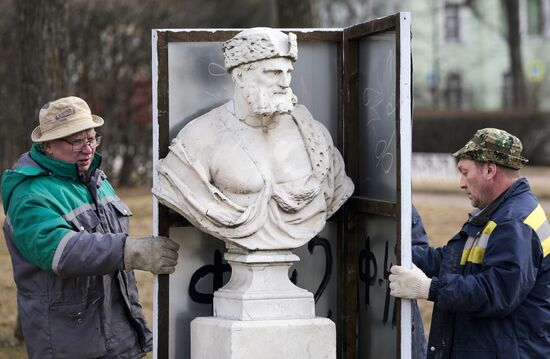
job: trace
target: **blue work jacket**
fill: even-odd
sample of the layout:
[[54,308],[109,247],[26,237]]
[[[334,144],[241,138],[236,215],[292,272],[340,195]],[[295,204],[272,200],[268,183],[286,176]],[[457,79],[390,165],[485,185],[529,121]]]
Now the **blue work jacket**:
[[527,180],[522,178],[517,181],[489,206],[472,214],[461,230],[444,247],[436,248],[413,246],[413,261],[432,281],[428,297],[434,304],[428,348],[428,358],[550,358],[550,256],[550,225],[542,208],[531,191]]
[[[416,300],[412,300],[412,316],[411,357],[413,359],[422,359],[426,358],[426,353],[427,343],[425,337],[423,324],[421,314]],[[412,246],[428,246],[428,238],[421,217],[413,204],[412,209]]]

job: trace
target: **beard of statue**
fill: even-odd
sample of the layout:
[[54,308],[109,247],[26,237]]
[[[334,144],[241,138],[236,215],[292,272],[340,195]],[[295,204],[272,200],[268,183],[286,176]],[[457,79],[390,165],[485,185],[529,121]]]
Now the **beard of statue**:
[[260,86],[254,83],[252,83],[243,88],[243,94],[254,115],[263,116],[278,114],[290,114],[294,108],[294,106],[297,102],[297,98],[292,92],[291,88],[281,89],[273,89]]

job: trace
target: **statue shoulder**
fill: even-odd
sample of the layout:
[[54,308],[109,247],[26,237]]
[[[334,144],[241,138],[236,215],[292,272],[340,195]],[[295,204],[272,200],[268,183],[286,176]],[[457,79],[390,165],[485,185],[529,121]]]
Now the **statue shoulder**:
[[301,104],[296,104],[294,107],[293,112],[294,116],[307,121],[313,121],[318,122],[313,117],[305,105]]
[[182,144],[197,145],[202,144],[202,147],[211,143],[215,143],[223,131],[223,122],[232,115],[225,109],[225,105],[221,105],[194,119],[182,128],[176,137]]
[[328,143],[330,145],[332,145],[332,139],[330,134],[327,128],[320,122],[314,119],[312,115],[307,108],[307,107],[301,104],[296,104],[293,113],[294,117],[298,123],[302,131],[312,131],[316,133],[322,134],[322,135]]

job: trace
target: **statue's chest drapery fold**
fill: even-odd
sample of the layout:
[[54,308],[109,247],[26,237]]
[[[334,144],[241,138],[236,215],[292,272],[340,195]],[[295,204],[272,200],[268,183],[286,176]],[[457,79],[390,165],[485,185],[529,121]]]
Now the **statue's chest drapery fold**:
[[313,169],[311,154],[307,146],[313,148],[314,144],[307,142],[297,124],[289,117],[287,122],[281,123],[274,129],[270,129],[268,135],[261,128],[251,128],[234,118],[230,121],[223,120],[224,133],[220,138],[209,160],[209,169],[213,185],[218,188],[230,198],[240,205],[247,206],[254,200],[256,194],[260,193],[268,183],[273,192],[269,197],[274,199],[283,210],[291,212],[300,209],[308,203],[320,192],[321,182]]

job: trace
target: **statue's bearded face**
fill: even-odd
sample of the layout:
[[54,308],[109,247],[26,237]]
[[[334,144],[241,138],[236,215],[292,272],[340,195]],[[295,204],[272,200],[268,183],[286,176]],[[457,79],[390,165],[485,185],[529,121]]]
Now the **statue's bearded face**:
[[259,61],[249,64],[243,65],[242,78],[242,90],[247,102],[255,114],[262,116],[276,114],[280,114],[291,113],[297,100],[290,87],[291,75],[293,68],[291,60],[284,58],[274,58]]

